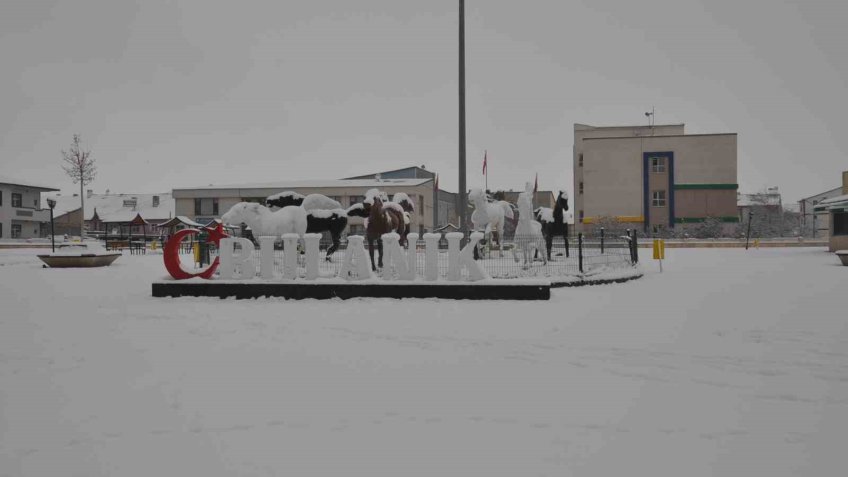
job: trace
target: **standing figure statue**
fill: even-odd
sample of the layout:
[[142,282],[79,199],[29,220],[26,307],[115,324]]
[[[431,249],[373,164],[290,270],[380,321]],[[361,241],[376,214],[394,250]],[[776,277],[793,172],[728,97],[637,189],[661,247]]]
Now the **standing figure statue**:
[[554,209],[544,207],[540,207],[535,210],[535,217],[542,225],[542,230],[545,238],[547,257],[551,261],[551,253],[553,238],[558,235],[562,236],[564,241],[566,257],[569,257],[568,226],[565,216],[565,211],[569,211],[567,192],[560,190],[557,196]]
[[515,261],[519,261],[519,250],[523,257],[523,268],[529,268],[532,261],[531,249],[536,249],[534,251],[542,254],[543,263],[547,264],[547,259],[542,251],[545,246],[544,237],[542,233],[542,224],[533,219],[533,212],[532,203],[533,191],[532,186],[528,182],[525,187],[525,192],[520,193],[517,201],[519,215],[514,237],[515,247],[513,254]]

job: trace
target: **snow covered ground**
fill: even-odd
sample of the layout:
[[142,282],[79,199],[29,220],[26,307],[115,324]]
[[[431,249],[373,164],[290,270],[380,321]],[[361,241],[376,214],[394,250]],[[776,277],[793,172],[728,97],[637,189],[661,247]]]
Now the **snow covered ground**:
[[668,249],[663,274],[642,250],[644,278],[622,284],[553,290],[550,302],[480,302],[373,299],[327,301],[152,299],[150,283],[166,275],[159,255],[125,255],[107,269],[42,269],[35,250],[0,250],[0,476],[102,475],[117,476],[188,475],[540,476],[595,475],[843,475],[848,461],[848,312],[848,268],[822,249]]

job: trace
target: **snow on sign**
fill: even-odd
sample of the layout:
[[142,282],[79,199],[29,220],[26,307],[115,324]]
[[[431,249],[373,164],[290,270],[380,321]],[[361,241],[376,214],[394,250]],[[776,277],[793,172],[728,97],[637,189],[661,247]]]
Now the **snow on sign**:
[[[216,269],[220,280],[241,280],[245,279],[271,281],[282,279],[293,280],[298,278],[298,244],[301,239],[305,245],[305,280],[312,281],[318,279],[320,234],[303,234],[285,233],[280,236],[259,236],[259,277],[255,274],[254,260],[257,253],[253,242],[244,238],[228,237],[220,228],[216,229],[205,228],[209,235],[206,242],[213,242],[219,245],[219,257],[208,267],[200,272],[191,272],[183,268],[179,256],[179,244],[186,236],[199,233],[197,229],[188,229],[180,232],[169,241],[164,250],[165,267],[174,279],[180,280],[198,277],[213,280]],[[473,258],[473,249],[484,235],[478,232],[472,233],[470,242],[460,250],[460,244],[463,234],[455,232],[445,234],[448,244],[448,260],[449,266],[446,278],[448,282],[463,281],[463,271],[467,270],[468,281],[479,281],[490,277]],[[416,249],[404,251],[399,242],[400,236],[396,233],[387,233],[382,236],[385,252],[384,267],[380,277],[385,280],[415,280],[417,270]],[[362,280],[372,278],[369,258],[364,247],[362,236],[350,236],[348,245],[338,277],[348,281]],[[429,281],[438,281],[438,243],[442,236],[438,233],[423,234],[425,245],[424,278]],[[282,237],[284,251],[281,277],[275,273],[274,254],[274,243]],[[418,240],[418,233],[410,233],[408,239],[411,244]]]

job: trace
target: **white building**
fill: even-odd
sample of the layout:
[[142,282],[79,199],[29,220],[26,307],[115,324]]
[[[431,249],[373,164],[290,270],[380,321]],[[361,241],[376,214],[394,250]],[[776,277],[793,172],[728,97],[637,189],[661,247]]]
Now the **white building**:
[[0,239],[13,238],[30,238],[46,236],[49,232],[50,213],[49,209],[42,209],[41,200],[41,193],[59,190],[30,182],[0,176]]

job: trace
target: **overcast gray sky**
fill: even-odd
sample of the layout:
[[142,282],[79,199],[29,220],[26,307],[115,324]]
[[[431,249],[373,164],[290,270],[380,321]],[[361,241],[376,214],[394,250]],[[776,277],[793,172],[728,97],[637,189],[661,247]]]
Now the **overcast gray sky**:
[[[442,189],[457,190],[457,1],[342,0],[252,1],[82,1],[6,0],[0,3],[0,149],[1,173],[73,191],[74,186],[60,169],[60,152],[77,132],[92,150],[100,172],[91,187],[97,192],[156,192],[196,185],[312,178],[337,178],[421,164],[439,173]],[[520,188],[538,172],[542,189],[572,188],[573,122],[597,125],[645,124],[644,112],[655,106],[657,123],[685,123],[689,133],[739,133],[739,183],[744,192],[776,184],[790,201],[841,185],[839,172],[848,168],[846,122],[848,107],[848,35],[845,28],[848,2],[833,0],[684,0],[500,1],[466,0],[468,187],[480,186],[483,150],[489,150],[490,188]]]

